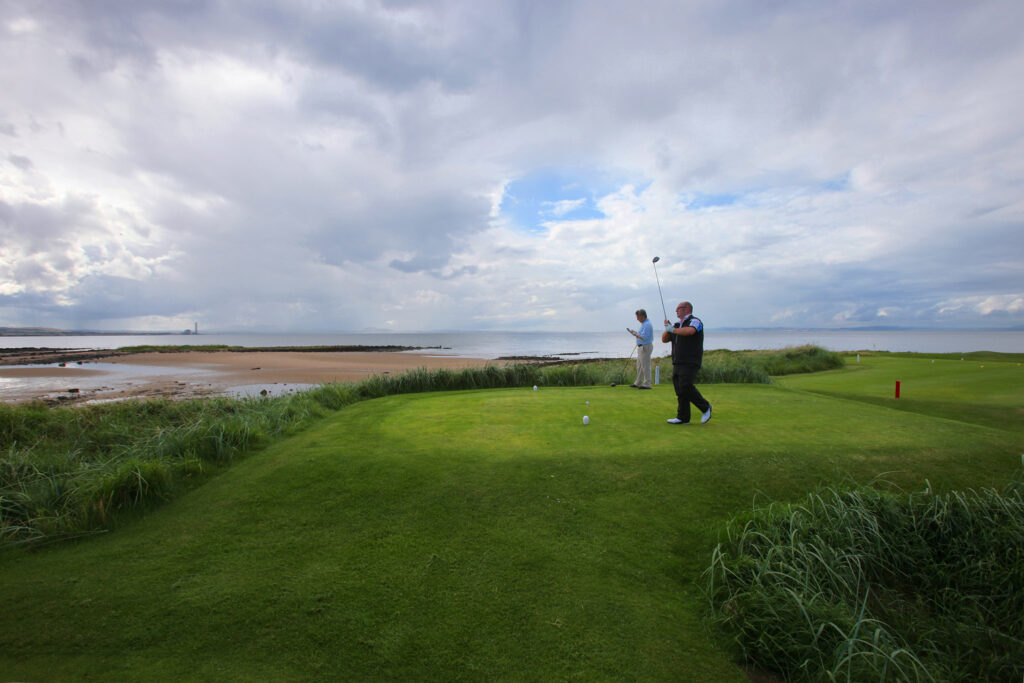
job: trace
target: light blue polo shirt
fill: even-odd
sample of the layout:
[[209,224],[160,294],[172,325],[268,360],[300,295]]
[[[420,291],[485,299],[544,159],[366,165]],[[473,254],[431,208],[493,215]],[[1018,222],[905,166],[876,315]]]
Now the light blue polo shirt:
[[649,318],[642,322],[638,334],[637,345],[639,346],[653,343],[653,327]]

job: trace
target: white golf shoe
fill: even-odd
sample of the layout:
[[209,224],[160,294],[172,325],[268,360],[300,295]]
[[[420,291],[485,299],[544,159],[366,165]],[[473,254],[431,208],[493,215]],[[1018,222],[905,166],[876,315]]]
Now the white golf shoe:
[[701,423],[707,423],[711,419],[712,415],[712,407],[709,403],[709,408],[702,414],[701,419]]

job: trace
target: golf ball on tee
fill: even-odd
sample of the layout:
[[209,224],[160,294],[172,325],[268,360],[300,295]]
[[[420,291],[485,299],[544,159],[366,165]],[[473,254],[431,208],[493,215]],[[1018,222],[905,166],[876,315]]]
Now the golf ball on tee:
[[584,417],[583,415],[583,424],[585,425],[589,424],[589,417],[585,415]]

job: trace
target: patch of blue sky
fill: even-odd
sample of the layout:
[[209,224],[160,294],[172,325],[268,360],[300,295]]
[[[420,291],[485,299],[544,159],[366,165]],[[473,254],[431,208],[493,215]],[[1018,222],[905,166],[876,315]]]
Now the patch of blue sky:
[[699,210],[732,207],[738,205],[746,206],[755,205],[763,200],[763,196],[771,190],[784,190],[792,194],[806,195],[827,192],[843,192],[849,190],[850,184],[850,173],[845,173],[825,181],[812,184],[793,182],[788,179],[773,186],[761,186],[741,192],[701,193],[686,193],[680,196],[679,203],[689,210]]
[[533,172],[507,183],[499,209],[501,215],[521,229],[533,232],[544,232],[546,223],[554,221],[573,221],[601,219],[607,217],[596,205],[600,199],[620,189],[627,182],[610,174],[589,169],[546,169]]
[[827,181],[821,184],[821,189],[825,191],[845,191],[849,189],[850,185],[850,173],[848,172]]

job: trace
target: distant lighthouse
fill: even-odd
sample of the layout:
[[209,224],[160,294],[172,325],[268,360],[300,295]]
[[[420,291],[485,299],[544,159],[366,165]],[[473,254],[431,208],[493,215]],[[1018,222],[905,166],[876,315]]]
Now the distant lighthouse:
[[194,334],[197,335],[198,335],[198,323],[196,322],[194,322]]

